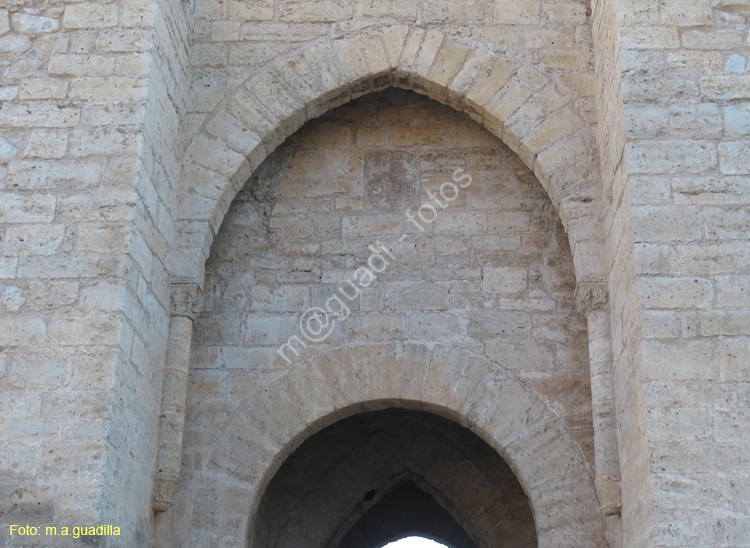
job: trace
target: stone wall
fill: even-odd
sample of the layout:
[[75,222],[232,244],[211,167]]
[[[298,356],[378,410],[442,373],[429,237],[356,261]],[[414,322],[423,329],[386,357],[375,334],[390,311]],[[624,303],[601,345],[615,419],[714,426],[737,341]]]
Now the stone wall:
[[750,116],[750,78],[747,74],[749,5],[737,0],[693,0],[662,3],[635,0],[619,6],[618,14],[630,192],[633,208],[633,222],[641,323],[644,335],[642,354],[648,421],[649,456],[654,513],[653,544],[658,546],[745,545],[750,535],[748,455],[747,368],[750,357],[750,312],[748,266],[750,257],[748,195]]
[[[3,241],[2,277],[5,298],[0,323],[2,413],[1,490],[13,494],[2,501],[0,544],[16,545],[8,536],[7,523],[64,526],[107,523],[122,527],[124,546],[145,545],[150,535],[150,492],[169,300],[167,253],[173,241],[178,151],[175,145],[185,108],[180,88],[187,85],[188,24],[181,2],[6,2],[0,10],[0,46],[4,57],[2,73],[0,219]],[[57,539],[61,545],[79,540]]]

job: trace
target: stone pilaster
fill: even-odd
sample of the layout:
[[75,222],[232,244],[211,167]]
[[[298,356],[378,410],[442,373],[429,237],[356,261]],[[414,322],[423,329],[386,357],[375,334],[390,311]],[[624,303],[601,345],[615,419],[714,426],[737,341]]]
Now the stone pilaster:
[[602,513],[606,516],[619,515],[621,510],[620,469],[617,436],[612,361],[610,320],[609,315],[609,294],[607,281],[584,281],[578,283],[576,294],[576,303],[579,311],[587,316],[589,335],[589,356],[591,380],[592,406],[595,434],[594,446],[595,452],[595,485]]
[[152,496],[152,505],[155,512],[165,512],[171,505],[172,498],[179,482],[186,397],[193,323],[202,306],[203,296],[200,286],[196,283],[173,283],[171,287],[169,334],[160,416],[159,441],[157,463]]

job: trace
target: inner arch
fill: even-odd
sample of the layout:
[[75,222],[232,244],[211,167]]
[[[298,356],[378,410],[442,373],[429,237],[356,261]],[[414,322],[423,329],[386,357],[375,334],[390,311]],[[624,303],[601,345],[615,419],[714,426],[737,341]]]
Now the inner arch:
[[[579,279],[604,279],[603,254],[594,252],[602,245],[597,229],[601,213],[601,196],[596,186],[598,163],[594,135],[576,106],[575,96],[541,70],[517,67],[502,55],[488,55],[479,48],[470,48],[451,37],[401,26],[318,44],[293,56],[280,59],[232,90],[187,146],[183,175],[187,181],[181,200],[177,249],[171,261],[174,277],[204,281],[203,260],[194,261],[196,252],[205,260],[224,214],[246,179],[280,144],[310,120],[363,95],[393,86],[414,91],[464,112],[505,143],[539,179],[554,204],[569,235]],[[465,63],[452,65],[442,53],[451,50],[460,51]]]
[[[441,547],[460,548],[477,548],[475,543],[462,527],[435,499],[411,481],[407,480],[392,487],[348,530],[340,541],[329,543],[325,548],[358,548],[364,546],[371,548],[379,548],[385,544],[390,545],[392,539],[417,536],[431,538],[436,543],[429,546],[433,548]],[[402,543],[402,548],[406,548],[410,543]]]
[[520,548],[537,546],[534,520],[528,498],[508,465],[491,447],[469,430],[445,418],[421,411],[392,408],[387,410],[363,413],[341,420],[311,436],[289,456],[270,482],[262,498],[251,538],[253,548],[293,548],[302,545],[313,548],[378,548],[407,536],[422,536],[453,548]]

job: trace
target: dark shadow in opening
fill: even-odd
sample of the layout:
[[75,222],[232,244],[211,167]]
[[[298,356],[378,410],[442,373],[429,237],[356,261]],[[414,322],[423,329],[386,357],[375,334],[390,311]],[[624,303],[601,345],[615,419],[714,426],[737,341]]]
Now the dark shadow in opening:
[[465,531],[445,509],[436,502],[434,498],[417,487],[414,483],[407,481],[396,486],[383,496],[377,504],[368,510],[344,536],[336,548],[379,548],[389,543],[406,537],[417,536],[430,539],[452,548],[477,548],[474,542]]
[[537,543],[534,519],[528,498],[508,465],[496,451],[470,430],[448,419],[427,412],[395,408],[362,413],[339,421],[311,436],[288,457],[271,480],[263,495],[251,535],[251,548],[380,548],[386,543],[412,535],[430,538],[454,548],[535,548]]

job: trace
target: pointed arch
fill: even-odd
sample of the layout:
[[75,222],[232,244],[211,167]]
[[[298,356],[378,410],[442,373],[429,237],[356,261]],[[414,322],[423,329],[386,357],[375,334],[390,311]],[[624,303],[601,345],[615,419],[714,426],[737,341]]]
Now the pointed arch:
[[397,25],[339,39],[323,41],[267,65],[237,88],[209,115],[187,147],[179,200],[176,243],[171,259],[172,278],[203,283],[205,262],[218,229],[235,195],[266,156],[307,121],[360,96],[392,86],[414,90],[464,112],[510,146],[536,175],[553,202],[569,235],[578,280],[606,279],[606,255],[600,228],[602,214],[596,145],[592,128],[575,106],[575,98],[539,69],[529,66],[519,67],[502,55],[494,54],[475,43],[439,31]]

